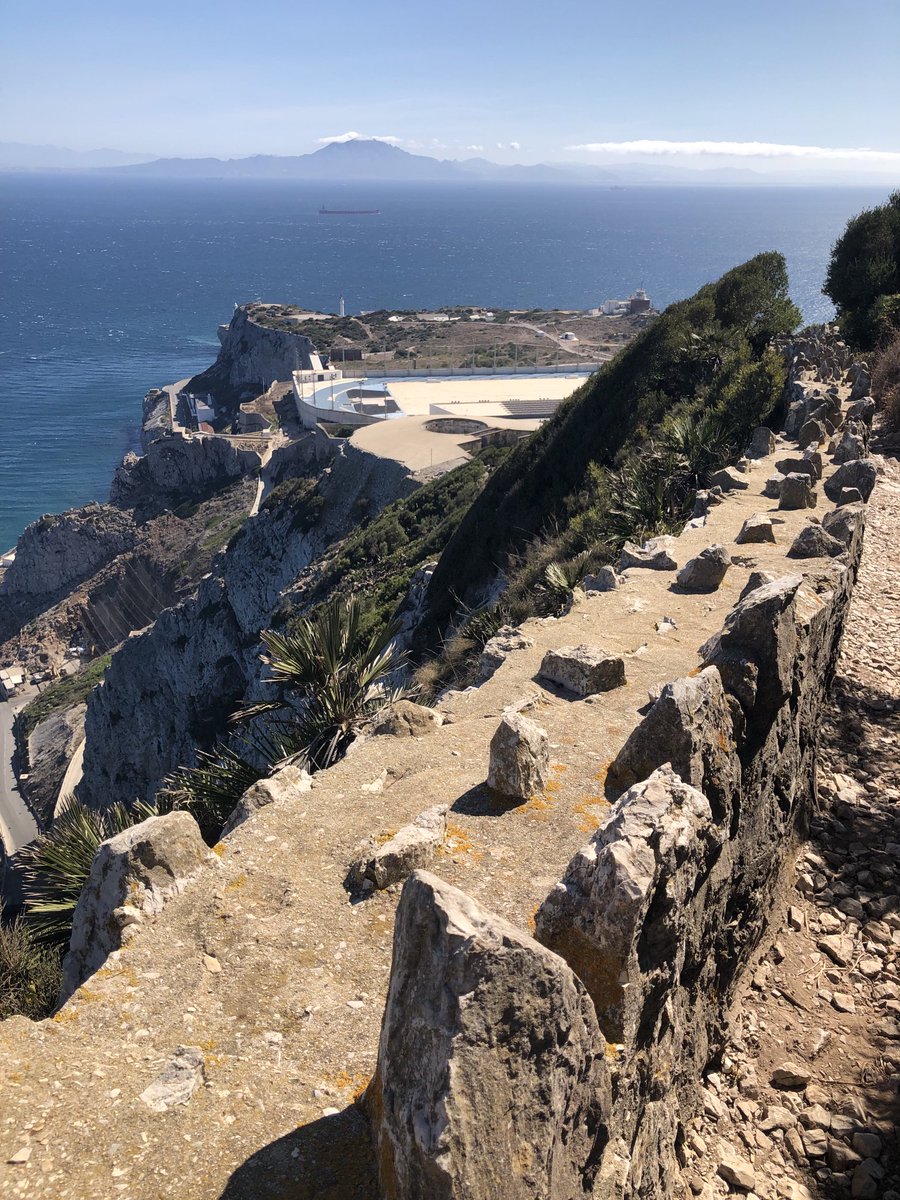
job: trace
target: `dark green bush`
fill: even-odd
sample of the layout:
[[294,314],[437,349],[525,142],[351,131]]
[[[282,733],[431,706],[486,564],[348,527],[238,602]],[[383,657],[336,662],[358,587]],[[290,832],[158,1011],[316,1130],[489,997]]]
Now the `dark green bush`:
[[885,204],[862,212],[849,221],[844,232],[834,246],[823,290],[835,305],[843,334],[852,345],[862,349],[870,349],[889,340],[892,331],[900,327],[900,191],[896,191]]

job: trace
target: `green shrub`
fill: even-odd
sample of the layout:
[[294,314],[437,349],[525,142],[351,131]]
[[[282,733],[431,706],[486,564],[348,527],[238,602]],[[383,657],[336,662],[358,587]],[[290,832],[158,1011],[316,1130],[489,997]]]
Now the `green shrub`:
[[864,349],[870,349],[889,340],[892,331],[900,327],[900,190],[893,193],[885,204],[864,211],[851,219],[833,248],[823,290],[835,305],[843,334],[852,345]]
[[61,959],[59,951],[41,944],[28,924],[21,916],[9,921],[5,919],[0,903],[0,1020],[19,1015],[40,1021],[52,1013],[56,1005],[61,983]]
[[95,686],[101,682],[105,671],[111,660],[111,653],[107,653],[91,661],[75,675],[60,678],[50,684],[32,701],[22,710],[19,719],[22,723],[23,734],[26,738],[39,723],[55,712],[69,708],[78,703],[85,702]]

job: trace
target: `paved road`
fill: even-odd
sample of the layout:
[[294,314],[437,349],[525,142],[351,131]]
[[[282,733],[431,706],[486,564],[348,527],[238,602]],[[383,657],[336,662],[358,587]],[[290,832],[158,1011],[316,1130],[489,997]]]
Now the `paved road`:
[[21,902],[21,887],[19,878],[15,871],[6,866],[7,855],[12,854],[37,836],[39,831],[36,822],[20,795],[12,767],[14,749],[13,726],[13,710],[7,701],[0,701],[0,835],[3,845],[0,855],[0,893],[3,899],[14,906]]

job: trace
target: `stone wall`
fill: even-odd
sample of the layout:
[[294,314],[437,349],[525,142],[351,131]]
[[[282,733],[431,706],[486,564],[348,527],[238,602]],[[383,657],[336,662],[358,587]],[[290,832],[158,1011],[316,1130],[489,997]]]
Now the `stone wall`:
[[[717,633],[700,648],[701,667],[665,687],[609,765],[609,788],[623,794],[535,913],[535,943],[519,939],[515,983],[502,983],[513,941],[504,921],[482,908],[463,922],[469,897],[445,894],[432,877],[417,871],[406,885],[395,927],[394,959],[376,1072],[369,1099],[385,1196],[413,1200],[429,1195],[503,1197],[592,1195],[606,1200],[671,1196],[677,1185],[679,1143],[698,1102],[699,1084],[723,1052],[729,1010],[768,928],[795,851],[815,807],[815,759],[819,725],[838,656],[841,634],[862,549],[865,505],[852,503],[825,515],[824,524],[844,533],[836,556],[822,554],[814,569],[748,587]],[[843,375],[842,355],[815,338],[792,348],[795,428],[828,398],[819,387],[799,388],[795,378],[815,365],[824,387]],[[547,1119],[539,1136],[516,1113],[530,1104]],[[581,985],[594,1004],[596,1032],[576,999]],[[829,408],[833,454],[844,415]],[[596,1080],[589,1099],[577,1088],[586,1076]],[[538,1088],[531,1074],[537,1060],[546,1063]],[[493,1013],[489,1029],[479,1024],[473,1011]],[[405,1078],[409,1061],[416,1062],[416,1083]]]

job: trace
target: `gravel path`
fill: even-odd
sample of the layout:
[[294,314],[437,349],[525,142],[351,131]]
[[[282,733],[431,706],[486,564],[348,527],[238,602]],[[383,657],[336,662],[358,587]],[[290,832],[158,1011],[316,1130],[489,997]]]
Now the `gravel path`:
[[733,1051],[707,1080],[703,1115],[688,1132],[684,1153],[687,1193],[707,1198],[729,1194],[801,1200],[850,1197],[854,1200],[900,1200],[900,871],[900,600],[896,568],[900,529],[900,464],[887,458],[869,506],[865,546],[830,706],[823,728],[818,782],[819,812],[798,863],[795,887],[787,899],[783,930],[758,969],[735,1017]]

